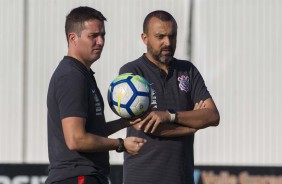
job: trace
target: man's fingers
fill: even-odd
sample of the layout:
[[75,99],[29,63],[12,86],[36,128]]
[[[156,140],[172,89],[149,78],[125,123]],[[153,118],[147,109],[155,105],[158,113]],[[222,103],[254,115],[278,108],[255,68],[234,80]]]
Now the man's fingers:
[[198,108],[198,103],[196,103],[194,107],[194,110],[197,110]]
[[161,122],[158,120],[156,121],[155,122],[152,128],[151,133],[155,132],[156,129]]
[[201,107],[203,103],[202,99],[199,103],[199,107]]
[[142,121],[141,118],[139,118],[133,121],[130,121],[130,125],[133,125],[138,123]]
[[139,126],[139,129],[142,129],[144,127],[145,123],[144,119],[143,122],[142,120]]
[[145,143],[137,143],[138,151],[143,147]]
[[139,129],[140,128],[141,129],[145,127],[143,126],[148,124],[146,123],[151,119],[151,115],[150,114],[144,118],[140,123]]
[[147,132],[145,133],[149,132],[150,129],[152,129],[152,127],[154,124],[155,120],[151,119],[147,124],[144,130],[144,132]]
[[206,105],[202,99],[199,103],[195,103],[194,110],[196,110],[200,109],[205,108]]
[[135,137],[135,140],[134,141],[138,143],[144,143],[148,140],[141,138]]
[[132,155],[134,155],[138,154],[139,151],[144,145],[147,141],[146,139],[137,137],[128,137],[124,139],[124,144],[126,148],[128,153]]

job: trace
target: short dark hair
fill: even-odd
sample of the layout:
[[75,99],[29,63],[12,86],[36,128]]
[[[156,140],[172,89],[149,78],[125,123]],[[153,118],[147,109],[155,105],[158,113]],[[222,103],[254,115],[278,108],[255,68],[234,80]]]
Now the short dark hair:
[[86,7],[79,7],[72,9],[68,15],[66,17],[65,28],[65,32],[68,42],[68,35],[70,32],[74,32],[80,36],[81,32],[85,27],[84,26],[85,21],[91,20],[93,19],[97,19],[103,22],[104,21],[106,21],[106,19],[101,12],[100,12],[93,8],[84,6]]
[[157,10],[155,11],[154,11],[148,14],[145,18],[143,24],[143,31],[144,33],[148,33],[148,26],[149,22],[151,19],[151,18],[155,17],[163,21],[172,21],[174,22],[176,27],[177,27],[177,23],[173,16],[169,13],[165,11],[161,10]]

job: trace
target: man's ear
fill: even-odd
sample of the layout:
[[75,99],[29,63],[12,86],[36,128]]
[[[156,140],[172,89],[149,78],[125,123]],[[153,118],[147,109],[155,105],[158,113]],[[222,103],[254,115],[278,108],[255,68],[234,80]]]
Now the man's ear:
[[147,45],[148,39],[147,34],[146,33],[142,33],[141,36],[141,38],[144,44]]
[[72,32],[68,34],[69,44],[74,45],[76,45],[77,37],[78,36],[74,33]]

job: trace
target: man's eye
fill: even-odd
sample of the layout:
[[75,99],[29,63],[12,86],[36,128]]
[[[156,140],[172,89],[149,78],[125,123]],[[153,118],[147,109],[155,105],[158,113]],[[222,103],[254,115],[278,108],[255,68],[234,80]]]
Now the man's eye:
[[158,40],[159,39],[161,39],[165,36],[161,35],[157,35]]
[[93,35],[90,35],[87,37],[91,38],[95,38],[97,36]]

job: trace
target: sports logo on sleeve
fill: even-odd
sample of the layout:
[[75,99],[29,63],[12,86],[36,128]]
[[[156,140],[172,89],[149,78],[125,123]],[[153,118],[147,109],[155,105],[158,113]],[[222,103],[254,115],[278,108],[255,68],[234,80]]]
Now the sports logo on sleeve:
[[97,116],[100,115],[104,114],[102,113],[102,109],[100,101],[97,94],[96,95],[96,91],[97,90],[93,89],[91,90],[94,96],[95,103],[96,113]]
[[178,76],[179,85],[179,89],[180,87],[181,91],[183,91],[187,93],[190,89],[190,80],[188,76],[181,75],[183,76],[179,77]]

